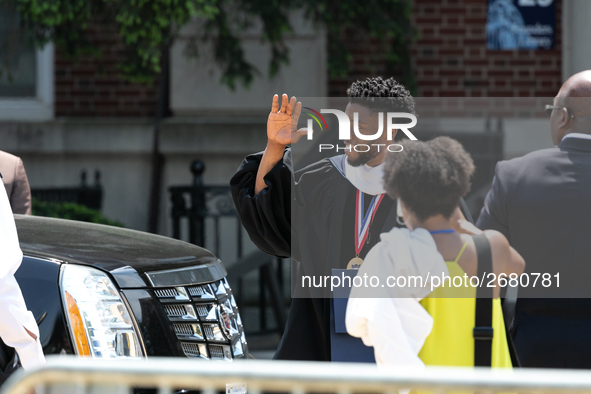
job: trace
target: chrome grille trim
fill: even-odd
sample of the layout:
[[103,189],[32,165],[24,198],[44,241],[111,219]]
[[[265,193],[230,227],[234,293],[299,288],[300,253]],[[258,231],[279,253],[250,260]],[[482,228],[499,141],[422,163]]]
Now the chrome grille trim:
[[[199,316],[200,320],[205,321],[217,321],[218,319],[218,314],[214,312],[213,310],[217,308],[217,304],[195,304],[197,313]],[[212,317],[212,313],[213,311],[213,316]]]
[[178,296],[179,294],[176,288],[171,288],[173,289],[157,289],[155,290],[155,294],[160,298],[172,298]]
[[204,305],[197,305],[196,307],[198,314],[200,317],[204,317],[207,316],[208,312],[207,307]]
[[189,288],[189,292],[191,296],[200,296],[205,294],[205,292],[202,286],[197,286],[195,287],[191,287]]
[[194,305],[186,304],[177,305],[175,304],[169,304],[163,306],[169,318],[188,319],[197,320],[197,315],[193,306]]
[[203,330],[205,334],[208,339],[213,340],[214,336],[213,327],[210,325],[205,325]]
[[198,284],[182,285],[172,284],[164,288],[152,289],[156,298],[166,313],[170,322],[170,327],[174,332],[178,341],[180,349],[186,357],[230,361],[235,358],[245,358],[248,353],[246,341],[244,337],[244,330],[232,291],[225,279],[212,282]]
[[203,334],[201,329],[198,324],[173,324],[173,326],[175,333],[179,339],[187,339],[204,340]]
[[186,311],[183,307],[184,306],[176,305],[166,305],[165,308],[166,312],[169,317],[181,317],[185,315]]
[[230,350],[228,346],[220,345],[209,345],[210,357],[212,359],[224,360],[225,359],[231,359],[231,354]]
[[187,357],[195,357],[208,358],[207,351],[204,344],[181,342],[181,347],[184,353]]
[[187,288],[188,292],[191,297],[199,299],[201,301],[212,301],[216,299],[216,297],[210,285],[206,284],[205,285],[195,286]]
[[190,336],[194,334],[194,332],[190,325],[182,324],[175,324],[174,326],[173,324],[176,334],[179,335]]
[[191,301],[187,291],[184,287],[174,287],[176,288],[158,289],[154,290],[156,296],[164,302],[177,301]]
[[213,346],[210,346],[211,357],[214,359],[223,359],[224,357],[223,351],[221,347],[222,346],[211,345]]
[[172,270],[167,270],[147,272],[146,275],[153,287],[163,287],[186,286],[211,282],[218,281],[225,277],[227,273],[221,261],[217,258],[215,261],[201,265]]
[[219,326],[220,325],[214,324],[203,324],[203,332],[205,336],[208,341],[223,342],[227,342],[227,340]]
[[212,286],[217,296],[226,296],[228,295],[228,291],[223,281],[222,281],[220,282],[219,282],[212,284]]

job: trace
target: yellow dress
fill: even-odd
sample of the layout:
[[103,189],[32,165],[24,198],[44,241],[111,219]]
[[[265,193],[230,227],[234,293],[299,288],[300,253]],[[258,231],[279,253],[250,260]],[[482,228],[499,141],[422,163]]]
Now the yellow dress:
[[[459,366],[474,367],[474,346],[473,329],[475,325],[475,314],[476,288],[469,286],[457,288],[448,286],[438,288],[421,301],[421,305],[425,308],[434,320],[433,328],[419,354],[420,359],[427,365],[446,366]],[[492,324],[494,331],[491,366],[495,368],[512,368],[500,299],[496,297],[493,301],[493,311]],[[467,245],[466,241],[454,262],[446,262],[452,281],[454,276],[464,277],[465,273],[457,263]]]

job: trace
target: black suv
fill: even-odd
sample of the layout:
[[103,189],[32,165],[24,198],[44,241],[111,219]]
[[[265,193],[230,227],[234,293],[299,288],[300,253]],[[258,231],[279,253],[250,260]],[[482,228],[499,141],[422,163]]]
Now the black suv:
[[32,311],[39,325],[41,341],[45,354],[72,354],[99,358],[173,356],[225,360],[248,357],[248,349],[241,320],[234,297],[226,279],[226,271],[220,260],[210,252],[198,246],[169,238],[126,229],[66,220],[14,215],[24,259],[15,276],[21,287],[28,309]]

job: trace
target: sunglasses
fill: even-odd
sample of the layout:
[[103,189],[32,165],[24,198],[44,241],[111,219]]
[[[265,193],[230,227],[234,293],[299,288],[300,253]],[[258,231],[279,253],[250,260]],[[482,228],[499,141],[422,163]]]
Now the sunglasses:
[[566,109],[567,112],[571,118],[572,119],[576,118],[575,117],[574,114],[572,114],[568,108],[563,106],[547,105],[545,105],[545,110],[549,117],[550,115],[551,117],[553,110],[558,109]]

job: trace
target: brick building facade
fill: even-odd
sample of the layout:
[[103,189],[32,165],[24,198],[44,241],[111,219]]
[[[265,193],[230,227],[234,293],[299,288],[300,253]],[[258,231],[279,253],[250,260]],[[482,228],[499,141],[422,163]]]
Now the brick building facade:
[[[50,45],[37,52],[37,96],[27,98],[0,98],[0,135],[3,139],[3,149],[21,157],[26,164],[30,183],[34,188],[67,187],[78,183],[81,170],[100,170],[104,194],[103,211],[107,217],[119,220],[132,229],[146,230],[148,223],[153,122],[158,86],[132,85],[119,76],[117,67],[124,49],[116,29],[96,25],[90,27],[88,36],[97,43],[103,55],[99,58],[85,57],[77,63],[67,60]],[[523,109],[506,100],[501,100],[508,108],[494,107],[499,113],[481,113],[474,117],[464,117],[462,113],[450,114],[449,107],[438,106],[448,117],[432,118],[421,106],[421,127],[435,132],[481,133],[492,130],[503,134],[503,158],[514,157],[552,145],[548,132],[548,121],[543,112],[544,97],[554,96],[564,78],[591,65],[591,23],[591,0],[556,0],[556,46],[553,50],[487,51],[485,31],[487,0],[414,0],[413,24],[420,35],[410,50],[418,97],[466,96],[471,97],[506,96],[510,97],[537,96],[537,100],[523,100],[541,116],[523,116]],[[292,52],[291,62],[275,80],[257,79],[249,90],[237,88],[234,92],[219,84],[219,70],[207,70],[205,56],[197,63],[183,57],[181,41],[171,51],[170,109],[174,115],[161,124],[160,147],[165,159],[161,192],[160,234],[171,235],[168,186],[191,183],[190,162],[198,157],[206,163],[205,184],[226,185],[245,155],[263,149],[266,143],[265,124],[271,94],[286,92],[301,97],[343,96],[352,81],[374,75],[386,76],[384,58],[379,42],[348,32],[353,57],[351,74],[346,78],[326,78],[326,38],[293,15],[298,34],[286,38]],[[255,33],[243,38],[248,59],[264,72],[269,53]],[[470,99],[470,111],[474,111],[474,103],[485,101]],[[461,103],[465,100],[449,99],[446,103]],[[422,102],[435,102],[427,98]]]
[[[556,44],[553,50],[491,51],[486,49],[486,22],[487,0],[414,0],[412,21],[418,34],[418,38],[411,48],[412,67],[417,83],[417,95],[427,97],[550,97],[555,95],[561,84],[561,11],[562,0],[556,0]],[[103,56],[95,58],[89,57],[77,62],[67,61],[57,52],[55,66],[55,116],[108,117],[148,117],[154,115],[156,92],[155,86],[135,85],[118,76],[117,64],[121,57],[123,49],[116,29],[95,25],[88,29],[88,38],[97,44]],[[384,56],[376,39],[360,37],[353,32],[348,32],[347,37],[353,57],[351,74],[345,78],[328,78],[328,96],[342,96],[352,81],[374,75],[385,75]]]
[[[414,0],[412,20],[419,37],[412,46],[411,52],[412,66],[417,84],[417,96],[430,97],[554,97],[562,82],[561,48],[561,20],[562,0],[556,1],[556,44],[553,50],[489,51],[486,47],[486,32],[487,0]],[[353,56],[352,73],[346,78],[334,78],[329,80],[329,92],[331,96],[341,96],[352,81],[372,75],[385,75],[383,58],[376,54],[379,44],[374,40],[360,38],[352,35],[351,46]]]
[[61,52],[56,50],[55,69],[55,115],[59,117],[63,116],[86,117],[150,117],[154,114],[156,103],[156,84],[152,85],[132,84],[120,76],[117,66],[122,57],[124,49],[116,27],[93,24],[87,30],[87,38],[96,45],[102,56],[81,56],[79,60],[73,61],[65,59]]

